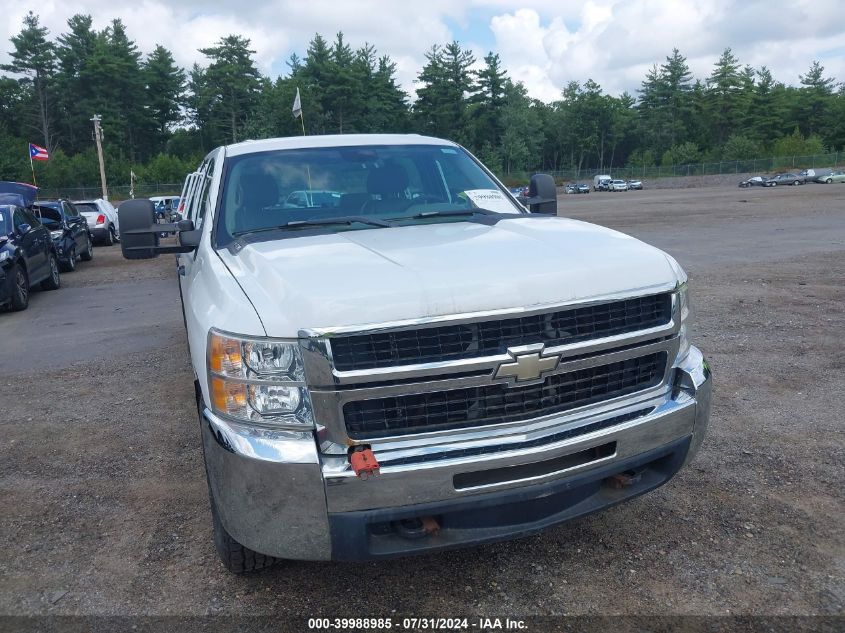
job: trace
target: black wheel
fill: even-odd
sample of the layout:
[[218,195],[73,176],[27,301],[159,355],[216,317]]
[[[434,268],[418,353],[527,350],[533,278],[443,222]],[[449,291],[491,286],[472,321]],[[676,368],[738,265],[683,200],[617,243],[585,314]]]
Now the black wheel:
[[89,235],[86,239],[86,246],[81,255],[81,261],[91,261],[93,258],[93,252],[92,241]]
[[104,244],[107,246],[112,246],[114,243],[114,232],[112,227],[110,226],[104,239]]
[[212,496],[209,494],[212,514],[214,542],[219,556],[225,567],[232,573],[239,574],[263,570],[274,565],[279,559],[252,551],[239,543],[228,534],[221,522]]
[[50,260],[49,264],[50,270],[50,274],[47,279],[41,282],[41,288],[44,290],[57,290],[60,286],[60,278],[58,262],[55,254],[51,253],[49,256]]
[[20,264],[15,264],[13,269],[14,281],[14,285],[11,299],[10,308],[13,311],[20,311],[26,309],[28,305],[29,293],[29,283],[27,273]]
[[793,186],[799,186],[801,184],[800,181],[796,180],[793,182]]
[[64,272],[71,272],[75,271],[76,267],[76,263],[77,255],[76,248],[74,245],[68,252],[68,257],[66,261],[61,264],[61,270]]

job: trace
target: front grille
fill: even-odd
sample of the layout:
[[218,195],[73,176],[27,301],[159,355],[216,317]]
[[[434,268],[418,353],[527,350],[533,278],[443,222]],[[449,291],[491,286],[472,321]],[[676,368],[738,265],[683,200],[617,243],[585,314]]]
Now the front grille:
[[435,453],[425,453],[392,459],[388,457],[378,456],[379,462],[382,466],[390,466],[423,463],[445,459],[456,459],[487,455],[510,451],[541,447],[565,440],[589,434],[646,416],[653,411],[655,407],[651,407],[635,411],[541,437],[535,439],[512,443],[478,446],[470,448],[449,450]]
[[608,364],[550,376],[540,384],[510,387],[501,384],[349,402],[343,408],[348,437],[358,440],[435,431],[458,429],[529,419],[560,412],[630,394],[659,384],[664,376],[667,359],[666,351]]
[[665,293],[588,306],[564,309],[550,313],[461,324],[454,324],[420,328],[412,330],[363,334],[333,338],[330,344],[335,368],[342,371],[359,370],[480,357],[505,353],[508,347],[531,344],[542,343],[549,347],[623,334],[667,324],[671,318],[671,293]]

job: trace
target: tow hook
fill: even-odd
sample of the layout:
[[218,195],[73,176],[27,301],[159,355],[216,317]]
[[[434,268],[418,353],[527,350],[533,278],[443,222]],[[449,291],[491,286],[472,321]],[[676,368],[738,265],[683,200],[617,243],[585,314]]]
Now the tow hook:
[[440,530],[440,525],[436,518],[429,516],[398,520],[392,523],[392,527],[398,535],[406,539],[415,540],[438,534]]
[[608,486],[614,489],[623,489],[640,482],[642,474],[641,471],[628,470],[609,477],[605,480]]
[[356,476],[363,480],[365,480],[380,473],[380,467],[370,447],[368,446],[356,446],[351,449],[349,455],[349,460],[352,468]]

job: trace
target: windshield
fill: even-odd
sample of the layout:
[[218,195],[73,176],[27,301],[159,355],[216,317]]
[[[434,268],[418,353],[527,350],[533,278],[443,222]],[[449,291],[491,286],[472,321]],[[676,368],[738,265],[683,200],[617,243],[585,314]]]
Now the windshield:
[[[522,210],[467,153],[454,146],[417,145],[338,147],[271,151],[232,157],[227,160],[222,196],[218,243],[223,247],[237,235],[292,223],[299,223],[354,216],[376,221],[397,220],[401,223],[421,223],[459,221],[466,216],[434,214],[475,209],[487,209],[496,213],[517,214]],[[319,224],[321,231],[355,230],[373,227],[372,223]]]
[[63,221],[61,213],[51,206],[35,206],[33,208],[36,215],[46,227],[51,228],[60,227]]

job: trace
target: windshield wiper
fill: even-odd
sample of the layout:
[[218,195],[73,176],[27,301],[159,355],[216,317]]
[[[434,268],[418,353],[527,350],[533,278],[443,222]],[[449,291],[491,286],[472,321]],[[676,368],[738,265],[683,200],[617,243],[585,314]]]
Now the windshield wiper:
[[410,216],[402,216],[389,219],[395,221],[411,219],[425,219],[433,217],[457,217],[481,215],[487,216],[494,215],[507,215],[481,208],[458,210],[446,211],[429,211],[423,212]]
[[382,220],[358,216],[345,216],[341,217],[307,220],[299,220],[287,222],[279,225],[254,229],[250,229],[234,232],[233,236],[238,237],[243,235],[257,233],[281,230],[313,227],[317,226],[362,224],[380,227],[388,227],[392,226],[389,222]]

